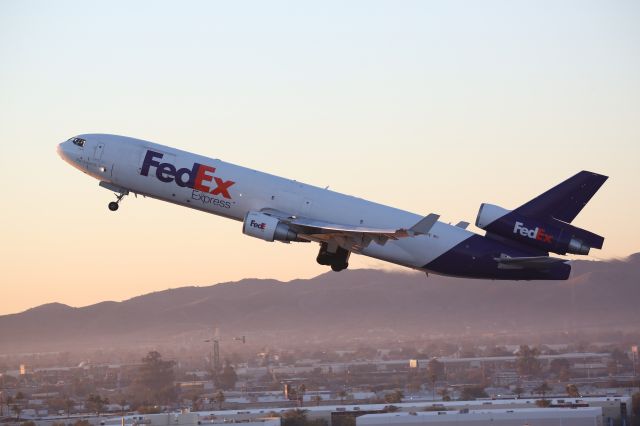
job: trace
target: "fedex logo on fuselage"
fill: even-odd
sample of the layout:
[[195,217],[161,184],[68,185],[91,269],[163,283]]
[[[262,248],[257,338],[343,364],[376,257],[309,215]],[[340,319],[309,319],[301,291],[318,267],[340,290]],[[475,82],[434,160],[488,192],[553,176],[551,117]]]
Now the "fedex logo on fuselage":
[[179,187],[186,187],[214,195],[219,195],[227,199],[232,199],[228,189],[236,182],[230,180],[226,181],[212,174],[217,170],[213,167],[197,163],[194,163],[191,169],[185,168],[176,169],[174,165],[166,162],[162,163],[158,161],[163,158],[164,154],[150,150],[147,150],[141,169],[140,174],[144,176],[148,176],[151,166],[156,168],[155,174],[158,180],[165,183],[174,181]]
[[513,233],[519,234],[526,237],[547,243],[551,243],[553,238],[551,234],[546,233],[546,231],[542,228],[537,227],[533,229],[529,229],[523,226],[523,223],[516,221],[514,226]]

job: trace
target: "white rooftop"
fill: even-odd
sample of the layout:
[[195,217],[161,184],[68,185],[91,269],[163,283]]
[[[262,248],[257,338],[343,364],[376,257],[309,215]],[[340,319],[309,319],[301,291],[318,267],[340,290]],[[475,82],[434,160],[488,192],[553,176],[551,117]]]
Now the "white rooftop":
[[549,425],[597,425],[603,409],[595,407],[571,409],[563,408],[553,408],[537,409],[531,408],[507,410],[471,410],[467,412],[454,411],[434,412],[408,412],[377,414],[369,414],[357,418],[357,425],[409,425],[432,424],[450,424],[454,425],[465,423],[504,425],[540,424]]

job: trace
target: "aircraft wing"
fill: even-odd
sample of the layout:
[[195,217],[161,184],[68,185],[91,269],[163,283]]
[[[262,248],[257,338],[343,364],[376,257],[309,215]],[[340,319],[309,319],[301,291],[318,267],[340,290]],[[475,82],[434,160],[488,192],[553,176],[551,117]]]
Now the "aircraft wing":
[[498,258],[493,258],[499,263],[498,267],[501,269],[547,269],[555,265],[555,264],[567,262],[568,260],[546,256],[522,257],[512,257],[502,256]]
[[264,209],[260,212],[276,217],[291,226],[297,232],[299,237],[313,241],[335,242],[345,249],[350,250],[355,246],[366,247],[372,240],[383,246],[389,240],[396,240],[401,238],[412,237],[417,235],[428,234],[430,230],[439,219],[439,215],[431,213],[409,228],[379,228],[333,223],[292,215],[273,209]]

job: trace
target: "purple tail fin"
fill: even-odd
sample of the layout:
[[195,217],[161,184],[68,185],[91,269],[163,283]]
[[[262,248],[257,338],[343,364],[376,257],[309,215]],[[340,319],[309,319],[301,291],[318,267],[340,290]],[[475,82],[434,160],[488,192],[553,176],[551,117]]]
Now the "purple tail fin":
[[609,177],[587,171],[582,171],[568,179],[514,210],[514,211],[529,217],[543,219],[554,218],[570,224],[583,208]]

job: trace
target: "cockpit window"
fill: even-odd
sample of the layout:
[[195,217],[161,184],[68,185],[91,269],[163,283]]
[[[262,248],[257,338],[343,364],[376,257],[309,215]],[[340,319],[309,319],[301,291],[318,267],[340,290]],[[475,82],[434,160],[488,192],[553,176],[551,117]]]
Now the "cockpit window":
[[72,138],[71,140],[73,144],[77,145],[78,146],[83,147],[85,143],[85,140],[81,138]]

